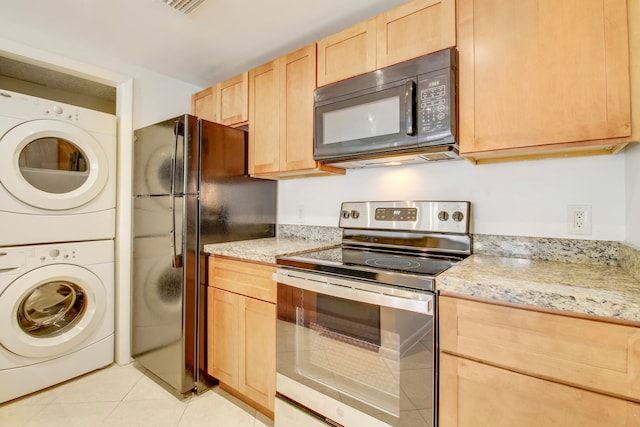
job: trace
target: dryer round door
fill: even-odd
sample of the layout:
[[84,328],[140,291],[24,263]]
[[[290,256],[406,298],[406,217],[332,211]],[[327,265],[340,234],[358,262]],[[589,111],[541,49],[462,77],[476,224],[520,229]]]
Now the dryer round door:
[[107,182],[109,166],[107,157],[99,142],[87,132],[70,123],[54,120],[34,120],[17,125],[0,137],[0,181],[15,198],[34,207],[47,210],[69,210],[83,205],[94,199],[102,190]]
[[79,346],[89,338],[100,324],[106,312],[107,293],[104,284],[95,274],[84,268],[74,265],[54,264],[32,270],[14,280],[0,296],[0,343],[10,351],[20,356],[37,358],[57,356],[68,352]]

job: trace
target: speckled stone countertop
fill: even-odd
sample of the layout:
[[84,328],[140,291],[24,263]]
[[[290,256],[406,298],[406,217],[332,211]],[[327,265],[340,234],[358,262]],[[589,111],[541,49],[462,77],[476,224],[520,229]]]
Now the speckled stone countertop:
[[445,295],[462,296],[520,304],[567,312],[605,317],[625,321],[640,322],[640,282],[620,267],[604,265],[571,263],[481,255],[473,255],[440,275],[436,281],[438,289]]
[[275,264],[277,256],[288,255],[305,251],[317,249],[323,249],[335,246],[340,242],[312,240],[292,237],[275,237],[271,238],[222,243],[210,244],[204,246],[204,251],[210,254],[227,256],[250,261],[256,261]]

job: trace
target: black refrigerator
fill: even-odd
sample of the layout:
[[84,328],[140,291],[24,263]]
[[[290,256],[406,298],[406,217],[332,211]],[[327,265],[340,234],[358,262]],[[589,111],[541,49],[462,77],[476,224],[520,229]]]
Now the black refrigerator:
[[204,244],[271,237],[275,236],[277,182],[250,178],[247,173],[247,135],[245,131],[206,121],[190,115],[183,115],[135,131],[133,149],[133,237],[132,274],[132,354],[139,368],[177,394],[206,390],[206,284],[207,258],[203,250]]

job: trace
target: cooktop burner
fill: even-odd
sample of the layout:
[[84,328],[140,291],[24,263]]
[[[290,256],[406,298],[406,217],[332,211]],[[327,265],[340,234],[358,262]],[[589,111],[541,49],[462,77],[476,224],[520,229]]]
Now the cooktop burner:
[[417,261],[410,259],[402,258],[382,257],[384,258],[372,258],[365,261],[366,265],[374,267],[397,270],[411,270],[418,269],[421,264]]
[[433,277],[452,266],[457,261],[452,259],[433,259],[408,255],[403,255],[337,247],[328,249],[303,253],[293,256],[280,257],[277,261],[278,264],[306,270],[311,270],[340,276],[371,280],[376,282],[421,289],[432,290]]

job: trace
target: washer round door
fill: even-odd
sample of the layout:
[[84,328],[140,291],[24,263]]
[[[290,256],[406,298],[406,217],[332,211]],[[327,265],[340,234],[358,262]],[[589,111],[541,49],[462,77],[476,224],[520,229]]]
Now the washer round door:
[[107,182],[109,166],[107,157],[99,142],[87,132],[67,122],[43,119],[26,122],[18,125],[6,132],[0,139],[0,182],[17,199],[36,208],[59,211],[72,209],[83,205],[94,199],[102,190]]
[[93,333],[100,324],[105,314],[107,297],[105,286],[97,275],[84,268],[73,265],[54,264],[31,270],[13,281],[0,296],[0,337],[0,344],[12,352],[20,356],[37,358],[57,356],[70,351],[84,343]]

